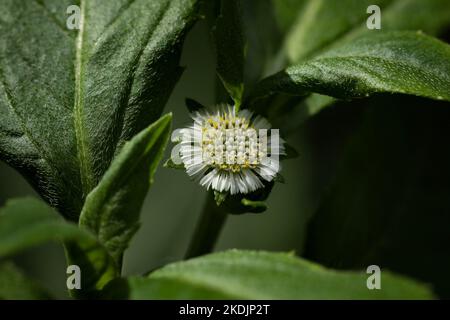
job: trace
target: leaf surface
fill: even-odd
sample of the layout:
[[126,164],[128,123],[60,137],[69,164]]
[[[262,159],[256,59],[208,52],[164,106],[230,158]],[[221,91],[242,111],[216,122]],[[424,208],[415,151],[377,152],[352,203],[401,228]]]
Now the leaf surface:
[[253,98],[266,96],[271,93],[280,92],[297,95],[305,95],[310,92],[314,92],[344,99],[367,97],[376,93],[400,93],[420,96],[440,100],[450,100],[450,45],[420,33],[404,32],[392,32],[363,37],[339,48],[328,52],[310,61],[290,67],[283,71],[262,81],[254,91]]
[[166,266],[150,274],[148,278],[133,277],[127,280],[123,279],[116,281],[105,289],[110,297],[119,298],[121,292],[128,292],[128,298],[135,299],[203,299],[207,298],[228,299],[389,299],[423,299],[432,298],[432,294],[427,287],[402,277],[394,275],[387,271],[383,271],[383,290],[368,290],[366,284],[368,275],[364,272],[337,272],[296,257],[291,254],[232,250],[225,252],[217,253]]
[[172,117],[169,113],[137,135],[130,141],[126,143],[111,165],[98,185],[88,196],[81,214],[79,224],[96,235],[101,243],[105,246],[120,266],[123,252],[127,248],[129,241],[136,231],[139,225],[139,214],[146,194],[152,182],[154,174],[162,156],[169,137]]
[[[0,157],[19,170],[49,203],[59,209],[65,216],[76,220],[81,210],[85,198],[97,184],[126,141],[158,119],[167,100],[182,71],[178,64],[181,48],[186,32],[197,18],[197,0],[89,0],[5,0],[0,3],[0,108],[2,115],[0,122]],[[79,30],[70,30],[66,27],[67,9],[71,5],[78,5],[80,9]]]

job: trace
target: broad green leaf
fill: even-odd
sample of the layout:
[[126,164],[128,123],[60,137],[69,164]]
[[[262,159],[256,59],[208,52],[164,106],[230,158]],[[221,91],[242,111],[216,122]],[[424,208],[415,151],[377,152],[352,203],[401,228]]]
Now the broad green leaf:
[[[446,0],[430,0],[426,1],[418,0],[394,0],[381,7],[381,22],[382,29],[377,32],[404,31],[415,31],[419,30],[427,34],[437,36],[446,31],[450,25],[450,2]],[[370,34],[374,30],[369,30],[365,22],[350,31],[344,34],[324,49],[327,50],[332,47],[348,42],[365,34]]]
[[[354,27],[364,23],[368,16],[366,12],[367,7],[374,2],[370,0],[342,0],[338,1],[332,0],[309,0],[301,12],[286,38],[286,53],[291,63],[296,63],[327,45],[343,34]],[[383,0],[377,1],[377,5],[382,7],[393,0]]]
[[111,165],[98,185],[88,196],[80,217],[80,226],[85,227],[97,236],[99,240],[108,250],[117,263],[121,265],[122,254],[128,245],[129,241],[139,226],[139,216],[142,204],[153,179],[154,174],[161,158],[169,137],[172,116],[169,114],[164,116],[137,135],[131,141],[126,143]]
[[47,299],[51,298],[49,294],[35,282],[27,277],[10,262],[4,262],[0,264],[0,300],[26,300]]
[[441,298],[450,298],[450,280],[447,275],[450,268],[450,249],[448,245],[450,218],[450,200],[448,183],[450,179],[450,149],[446,147],[450,133],[449,121],[450,117],[450,103],[405,96],[382,96],[375,99],[367,100],[364,106],[365,113],[339,159],[333,183],[328,187],[307,231],[307,242],[305,254],[308,258],[334,268],[353,269],[375,264],[429,283]]
[[[397,30],[420,30],[434,35],[450,24],[450,3],[445,0],[383,0],[375,2],[368,0],[309,0],[299,13],[296,21],[291,28],[286,40],[286,51],[291,63],[297,63],[339,43],[347,42],[354,38],[363,34],[375,33]],[[373,4],[379,5],[381,12],[381,30],[371,30],[367,28],[366,23],[368,17],[367,8]]]
[[440,100],[450,100],[450,45],[420,33],[404,32],[391,32],[363,37],[339,48],[328,52],[312,60],[289,68],[275,75],[263,80],[255,90],[253,97],[262,97],[275,92],[281,92],[298,95],[304,95],[310,92],[314,92],[344,99],[367,97],[376,93],[398,93],[415,95]]
[[110,280],[118,275],[116,266],[104,247],[98,243],[95,237],[88,232],[79,228],[74,224],[64,221],[55,210],[51,208],[43,202],[32,198],[22,198],[8,201],[4,208],[0,208],[0,258],[8,257],[26,249],[51,241],[62,241],[66,246],[68,264],[77,264],[82,271],[82,292],[88,292],[95,289],[100,289]]
[[[369,1],[353,0],[336,1],[332,0],[306,0],[302,1],[282,0],[272,0],[277,13],[277,19],[283,31],[287,34],[284,49],[291,58],[291,62],[298,62],[316,56],[320,53],[349,42],[365,34],[381,33],[399,30],[409,30],[414,31],[421,30],[425,33],[432,35],[442,34],[450,25],[450,2],[446,0],[385,0],[374,3]],[[279,122],[293,130],[302,125],[304,121],[336,101],[331,98],[312,94],[296,105],[289,102],[290,108],[281,114],[283,119],[271,118],[272,122]],[[366,20],[370,15],[365,12],[369,4],[377,4],[381,10],[381,30],[369,30],[366,25]],[[279,65],[283,55],[280,51],[274,60],[278,60],[279,69],[272,72],[276,72],[286,66]],[[295,2],[295,6],[291,2]]]
[[296,257],[292,254],[257,251],[247,251],[231,250],[168,265],[150,274],[147,279],[134,277],[127,280],[123,279],[113,283],[106,288],[107,296],[121,298],[119,290],[127,294],[129,299],[205,299],[209,298],[232,299],[428,299],[433,298],[432,294],[426,286],[393,274],[388,271],[382,270],[382,290],[369,290],[366,285],[368,275],[364,272],[338,272]]
[[245,45],[242,28],[240,5],[240,0],[220,0],[220,11],[212,31],[213,40],[216,52],[217,62],[217,72],[224,86],[234,101],[238,109],[241,103],[244,89],[244,72],[245,50]]
[[[186,32],[197,17],[197,0],[75,0],[2,0],[0,4],[0,108],[2,115],[0,122],[0,157],[24,174],[44,198],[66,216],[76,220],[86,197],[97,184],[125,142],[157,119],[182,71],[178,64],[181,48]],[[79,30],[70,30],[66,27],[67,9],[70,5],[78,5],[80,9],[80,19]]]

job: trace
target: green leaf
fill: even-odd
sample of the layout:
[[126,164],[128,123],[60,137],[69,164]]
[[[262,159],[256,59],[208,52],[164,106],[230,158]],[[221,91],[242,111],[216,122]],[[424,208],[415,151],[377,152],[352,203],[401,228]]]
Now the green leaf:
[[27,277],[10,262],[4,262],[0,264],[0,300],[26,300],[49,299],[51,298],[49,294],[35,282]]
[[398,93],[415,95],[440,100],[450,100],[450,46],[440,41],[420,33],[404,32],[393,32],[373,35],[361,38],[347,45],[331,51],[312,60],[289,68],[262,81],[253,93],[253,98],[266,96],[271,93],[278,92],[299,95],[315,92],[344,99],[366,97],[376,93]]
[[181,170],[185,170],[185,167],[183,163],[177,164],[176,165],[170,157],[169,159],[167,159],[163,165],[163,167],[168,168]]
[[[445,0],[380,0],[375,3],[370,0],[344,0],[338,1],[316,0],[309,0],[299,13],[296,21],[290,29],[285,45],[287,54],[291,63],[297,63],[339,43],[344,43],[364,34],[377,33],[396,30],[421,30],[427,33],[436,34],[450,23],[450,3]],[[371,15],[366,13],[367,6],[377,4],[381,10],[381,30],[371,30],[366,27],[366,20]]]
[[88,292],[95,289],[101,289],[108,281],[117,276],[118,272],[115,264],[103,246],[99,244],[94,236],[88,232],[79,228],[74,224],[64,221],[56,211],[41,201],[33,198],[21,198],[8,201],[4,208],[0,208],[0,258],[8,257],[26,249],[51,241],[62,241],[66,246],[68,264],[77,264],[82,271],[81,283],[83,292]]
[[214,190],[214,201],[215,201],[217,206],[219,206],[226,200],[229,195],[229,193],[225,192],[221,192]]
[[[381,6],[381,13],[382,29],[376,32],[405,31],[415,31],[419,30],[429,35],[438,36],[447,30],[450,24],[450,2],[445,0],[431,0],[427,1],[417,0],[392,0],[384,6]],[[343,34],[337,39],[324,48],[326,51],[330,48],[353,40],[363,35],[372,33],[374,31],[368,29],[365,22],[361,24],[356,28]],[[367,13],[366,17],[370,16]]]
[[[333,41],[344,33],[356,26],[362,25],[365,20],[369,16],[366,12],[367,7],[374,2],[370,0],[345,0],[337,1],[315,0],[309,0],[301,12],[286,38],[286,53],[291,63],[296,63]],[[383,8],[383,5],[392,1],[388,0],[382,0],[375,3]]]
[[[248,199],[243,196],[238,196],[230,195],[229,193],[214,191],[214,199],[217,206],[221,206],[224,203],[225,210],[231,211],[231,214],[238,214],[246,212],[255,213],[259,213],[264,212],[267,208],[266,202],[259,200],[252,200]],[[277,178],[282,177],[279,175],[277,175]]]
[[249,251],[231,250],[168,265],[150,274],[147,279],[135,277],[116,281],[106,288],[107,297],[126,298],[118,292],[128,293],[127,299],[206,299],[210,298],[219,299],[429,299],[434,297],[426,286],[396,275],[382,269],[382,290],[369,290],[365,284],[369,275],[364,272],[338,272],[296,257],[292,254]]
[[265,201],[269,196],[274,185],[275,180],[270,182],[265,182],[264,187],[257,190],[253,192],[246,194],[238,194],[230,195],[232,194],[214,192],[214,199],[217,206],[220,206],[220,210],[225,213],[229,214],[238,215],[248,213],[260,213],[264,212],[267,208]]
[[133,235],[139,226],[139,216],[142,204],[149,188],[152,183],[153,176],[160,161],[169,137],[172,117],[169,113],[134,137],[131,141],[126,143],[98,185],[88,196],[80,217],[79,225],[89,230],[98,237],[99,241],[106,247],[119,266],[121,263],[122,255]]
[[[279,37],[286,37],[284,49],[291,58],[291,62],[296,63],[315,56],[332,48],[340,46],[364,35],[400,30],[422,31],[431,35],[438,35],[443,33],[450,24],[450,2],[446,0],[432,0],[428,1],[418,0],[385,0],[372,3],[370,1],[354,0],[330,1],[314,0],[272,0],[282,32]],[[332,98],[312,94],[296,105],[292,106],[292,102],[287,103],[284,113],[278,113],[275,117],[270,119],[273,124],[282,123],[284,128],[288,127],[287,131],[297,129],[303,122],[335,102]],[[381,30],[369,30],[366,25],[366,19],[371,15],[366,13],[368,4],[377,4],[381,9]],[[274,64],[280,66],[273,73],[285,67],[283,64],[283,49],[273,58]],[[249,50],[249,55],[253,54]]]
[[255,213],[260,213],[266,211],[267,207],[267,204],[263,201],[258,201],[250,200],[246,198],[242,198],[241,202],[242,204],[243,205],[249,209],[246,209],[250,212]]
[[[124,143],[159,117],[170,94],[182,71],[178,64],[185,33],[197,18],[197,0],[191,0],[89,0],[5,0],[0,2],[0,108],[2,115],[0,122],[0,157],[21,172],[48,202],[59,209],[65,216],[76,220],[81,210],[85,198],[97,184]],[[80,30],[70,30],[66,28],[67,8],[71,5],[79,5],[81,11]]]
[[245,51],[245,44],[243,34],[240,7],[240,0],[221,0],[220,12],[212,31],[213,41],[215,46],[217,59],[217,72],[226,89],[233,99],[237,108],[239,108],[241,103],[244,89],[244,73]]

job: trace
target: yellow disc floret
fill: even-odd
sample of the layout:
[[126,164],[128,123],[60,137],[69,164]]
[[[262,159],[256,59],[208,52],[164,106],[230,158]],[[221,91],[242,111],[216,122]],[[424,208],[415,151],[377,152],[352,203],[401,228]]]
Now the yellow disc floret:
[[210,166],[223,170],[234,172],[239,172],[243,169],[248,168],[253,168],[260,164],[260,157],[265,156],[266,148],[258,142],[258,136],[256,130],[251,125],[248,119],[230,114],[222,114],[208,117],[204,122],[202,128],[202,154],[204,163]]

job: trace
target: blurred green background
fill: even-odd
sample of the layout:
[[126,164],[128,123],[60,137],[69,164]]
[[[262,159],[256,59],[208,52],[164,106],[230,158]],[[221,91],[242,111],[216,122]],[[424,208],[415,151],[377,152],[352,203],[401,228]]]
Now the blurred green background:
[[[417,278],[431,284],[441,297],[450,297],[450,162],[450,104],[411,97],[381,95],[371,99],[349,103],[341,102],[315,116],[285,139],[299,152],[299,157],[283,163],[284,184],[276,184],[268,201],[268,210],[262,214],[229,216],[215,250],[238,248],[291,251],[334,268],[363,269],[372,264]],[[145,202],[141,215],[141,226],[125,256],[123,274],[141,274],[183,257],[205,198],[205,191],[190,180],[185,173],[160,167]],[[215,103],[216,76],[214,56],[208,40],[208,29],[205,21],[200,21],[187,36],[180,65],[188,66],[166,106],[165,112],[174,112],[174,128],[182,127],[190,122],[183,100],[188,96],[206,105]],[[55,244],[29,250],[15,258],[17,264],[29,274],[35,277],[57,297],[67,298],[64,254],[62,247]],[[0,200],[3,204],[8,198],[36,194],[22,177],[4,164],[0,163]],[[171,150],[168,146],[166,158]]]

